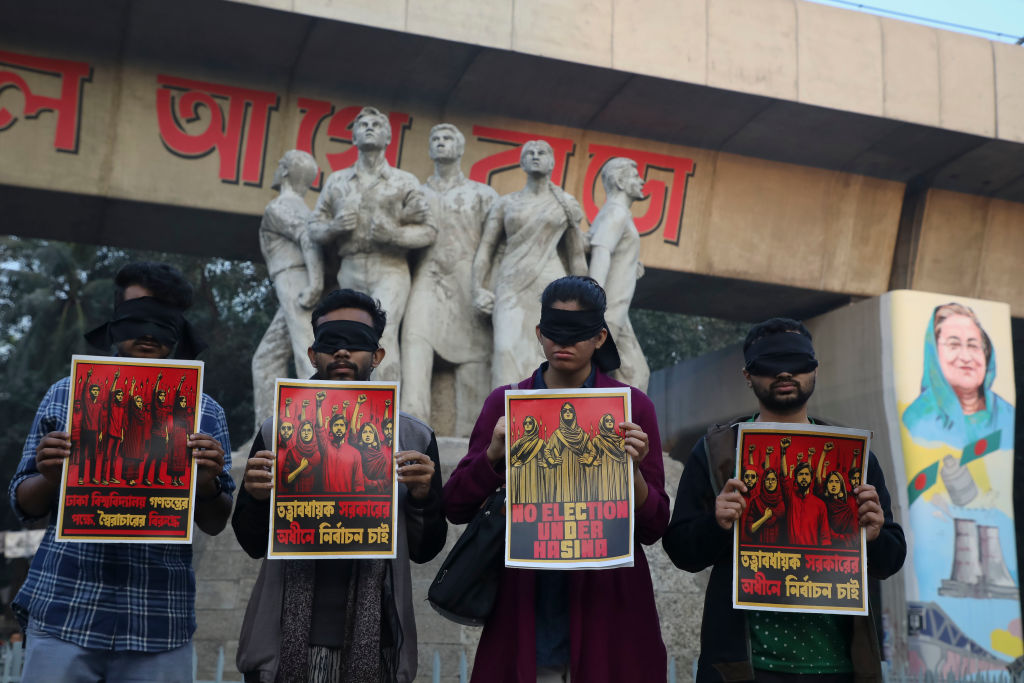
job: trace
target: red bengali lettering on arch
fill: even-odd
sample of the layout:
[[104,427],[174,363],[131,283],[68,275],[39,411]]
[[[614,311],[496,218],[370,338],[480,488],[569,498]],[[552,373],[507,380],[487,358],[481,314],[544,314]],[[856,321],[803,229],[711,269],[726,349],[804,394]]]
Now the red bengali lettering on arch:
[[[310,98],[299,98],[297,102],[301,117],[295,148],[309,153],[315,156],[315,141],[319,130],[324,121],[328,120],[326,134],[330,140],[347,143],[352,143],[352,125],[362,106],[344,107],[336,111],[334,105],[327,101]],[[385,153],[388,163],[395,167],[399,166],[406,131],[411,127],[412,118],[410,114],[403,112],[388,112],[387,115],[392,132],[391,140]],[[325,155],[331,171],[352,166],[358,157],[358,151],[354,145],[342,151]],[[323,173],[321,172],[312,186],[315,191],[322,187]]]
[[493,154],[478,161],[471,167],[469,179],[489,185],[492,176],[502,171],[517,167],[520,163],[521,145],[532,140],[544,140],[553,147],[555,164],[551,177],[552,182],[561,187],[564,186],[568,161],[575,150],[575,142],[570,139],[525,132],[474,125],[472,134],[481,141],[515,145],[514,148]]
[[[593,222],[599,211],[595,196],[597,184],[600,180],[600,171],[609,160],[615,157],[627,157],[637,162],[639,175],[646,180],[643,191],[650,197],[647,211],[634,220],[640,235],[651,234],[661,226],[664,242],[678,244],[681,234],[681,226],[688,182],[694,172],[695,164],[692,159],[608,145],[590,144],[588,148],[589,161],[585,175],[583,193],[583,208],[588,221]],[[653,168],[672,173],[671,184],[655,179],[647,180],[648,171]]]
[[[56,123],[53,146],[57,152],[78,153],[82,98],[84,84],[92,80],[92,67],[84,62],[38,57],[0,50],[0,66],[6,66],[58,78],[60,95],[56,97],[46,96],[33,92],[27,81],[14,71],[0,69],[0,93],[9,88],[19,89],[24,98],[24,107],[21,118],[34,119],[44,112],[53,112],[56,116]],[[9,129],[19,118],[19,114],[0,106],[0,132]]]
[[[275,93],[158,74],[157,78],[156,101],[157,115],[161,139],[166,148],[174,154],[187,158],[199,158],[216,151],[219,156],[219,178],[226,183],[237,183],[240,178],[246,185],[261,186],[265,161],[270,113],[278,108],[279,98]],[[184,123],[192,123],[205,118],[207,125],[201,133],[191,133],[185,129]]]

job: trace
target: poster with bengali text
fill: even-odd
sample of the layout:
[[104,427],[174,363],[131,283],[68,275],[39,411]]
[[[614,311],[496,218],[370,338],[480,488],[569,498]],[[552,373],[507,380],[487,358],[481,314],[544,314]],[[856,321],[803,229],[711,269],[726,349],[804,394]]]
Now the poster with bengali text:
[[272,559],[305,558],[392,558],[396,556],[397,490],[395,483],[394,451],[398,440],[398,384],[385,382],[344,382],[277,379],[275,395],[274,449],[275,463],[267,557]]
[[858,505],[853,490],[862,483],[870,446],[870,431],[819,425],[751,422],[738,425],[736,476],[747,486],[745,509],[734,529],[733,606],[744,609],[841,614],[868,614],[866,543],[863,529],[859,526]]
[[630,392],[628,388],[540,390],[511,390],[505,391],[507,499],[505,566],[538,569],[594,569],[632,565],[634,544],[633,491],[633,468],[619,423],[630,420]]
[[200,361],[154,360],[73,355],[67,425],[73,447],[62,472],[56,527],[56,541],[191,543],[194,514],[196,466],[187,445],[188,435],[199,432],[204,364]]

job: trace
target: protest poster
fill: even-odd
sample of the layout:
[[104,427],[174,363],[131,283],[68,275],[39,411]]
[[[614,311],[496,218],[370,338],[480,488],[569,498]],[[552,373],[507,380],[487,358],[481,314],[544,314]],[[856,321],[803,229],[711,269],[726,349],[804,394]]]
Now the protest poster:
[[868,614],[866,542],[863,529],[859,526],[858,505],[851,491],[860,485],[870,446],[870,431],[818,425],[752,422],[739,424],[735,474],[747,486],[745,511],[734,528],[733,606],[742,609],[841,614]]
[[632,461],[626,452],[620,422],[630,420],[630,392],[628,388],[539,390],[509,390],[505,391],[507,499],[505,566],[538,569],[573,569],[633,566],[634,526]]
[[277,379],[275,395],[274,449],[275,463],[267,557],[272,559],[319,558],[394,558],[396,554],[397,493],[394,459],[395,446],[398,442],[398,384],[385,382],[347,382]]
[[56,527],[56,541],[190,543],[192,539],[196,466],[187,445],[188,435],[199,432],[204,365],[201,361],[153,360],[73,355],[67,425],[72,444],[71,455],[65,462],[61,481]]

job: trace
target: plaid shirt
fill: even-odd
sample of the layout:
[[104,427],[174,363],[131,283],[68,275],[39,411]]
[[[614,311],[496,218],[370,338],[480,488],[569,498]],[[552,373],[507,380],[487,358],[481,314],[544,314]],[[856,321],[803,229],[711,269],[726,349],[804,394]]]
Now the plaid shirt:
[[[103,650],[157,652],[170,650],[189,642],[195,629],[195,582],[191,544],[57,543],[54,539],[56,514],[52,514],[41,544],[33,560],[25,582],[12,605],[23,625],[29,617],[45,633],[83,647]],[[37,444],[50,431],[66,431],[70,378],[64,378],[51,386],[40,405],[24,447],[22,459],[8,489],[12,507],[23,522],[34,521],[18,506],[15,493],[21,483],[38,472],[35,461]],[[225,451],[225,467],[219,477],[223,490],[230,495],[236,487],[229,473],[231,465],[229,437],[224,412],[217,402],[204,393],[202,405],[201,430],[219,440]],[[55,492],[51,509],[56,511],[59,496]]]

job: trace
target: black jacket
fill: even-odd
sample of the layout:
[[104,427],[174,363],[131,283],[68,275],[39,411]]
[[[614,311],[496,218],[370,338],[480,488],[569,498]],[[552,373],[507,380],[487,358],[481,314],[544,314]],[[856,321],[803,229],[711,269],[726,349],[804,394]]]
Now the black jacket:
[[[664,548],[676,567],[695,573],[711,566],[712,570],[705,597],[697,681],[748,681],[753,679],[750,645],[745,612],[732,608],[732,530],[723,530],[714,518],[715,500],[726,480],[734,476],[738,420],[730,425],[716,425],[694,446],[680,480],[672,516],[663,540]],[[883,473],[874,453],[870,453],[866,482],[876,488],[885,521],[877,539],[867,543],[868,573],[872,579],[884,579],[899,571],[905,559],[907,547],[902,529],[893,519],[890,496],[885,485]],[[869,617],[852,617],[854,625],[850,652],[856,681],[881,681],[880,650],[873,620]],[[877,594],[877,584],[868,590]]]

